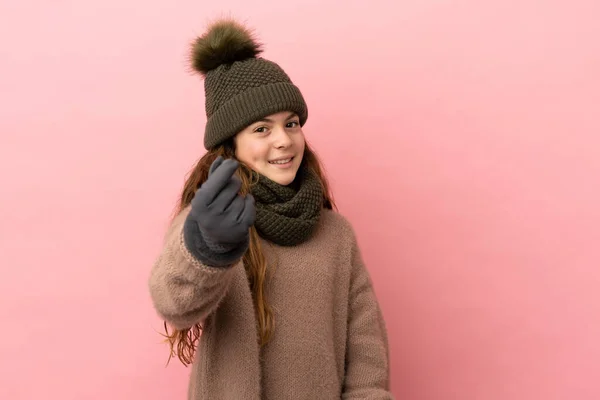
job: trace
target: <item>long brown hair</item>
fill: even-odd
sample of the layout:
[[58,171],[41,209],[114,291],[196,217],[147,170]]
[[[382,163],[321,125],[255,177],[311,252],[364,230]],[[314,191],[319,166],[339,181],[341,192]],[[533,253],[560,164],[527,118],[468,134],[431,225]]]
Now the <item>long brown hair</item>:
[[[264,346],[270,339],[275,326],[272,309],[268,303],[265,292],[265,287],[268,277],[267,263],[262,251],[260,239],[255,227],[251,227],[249,248],[243,257],[243,262],[251,289],[257,315],[259,339],[260,345]],[[235,149],[233,140],[229,140],[216,148],[205,153],[190,172],[186,180],[179,200],[175,210],[175,216],[191,203],[196,191],[207,178],[213,161],[219,156],[226,158],[235,158]],[[201,326],[197,324],[185,330],[173,330],[169,332],[168,325],[165,320],[164,325],[167,340],[170,346],[170,358],[176,355],[185,366],[192,363],[196,349],[196,345],[201,333]],[[323,191],[323,207],[330,209],[336,208],[321,162],[307,142],[306,144],[302,163],[312,171],[320,180]],[[245,195],[250,192],[251,186],[255,181],[253,172],[241,162],[238,174],[242,181],[241,195]]]

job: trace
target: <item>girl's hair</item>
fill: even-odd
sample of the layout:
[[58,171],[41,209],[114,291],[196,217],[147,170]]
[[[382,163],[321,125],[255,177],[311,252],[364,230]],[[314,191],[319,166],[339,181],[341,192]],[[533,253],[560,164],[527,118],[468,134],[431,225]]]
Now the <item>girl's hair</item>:
[[[258,233],[253,225],[250,230],[250,240],[248,249],[243,257],[243,263],[248,277],[257,316],[260,347],[265,345],[269,341],[274,329],[274,322],[273,313],[265,293],[265,287],[267,280],[267,263],[262,251]],[[175,211],[175,216],[191,203],[196,191],[207,178],[213,162],[219,155],[226,159],[235,157],[234,140],[230,140],[203,155],[188,175]],[[201,326],[197,324],[185,330],[173,330],[169,332],[166,320],[164,326],[167,340],[170,346],[170,352],[169,361],[175,355],[186,366],[192,363],[196,348],[196,344],[201,334]],[[323,191],[323,207],[329,209],[336,208],[322,165],[314,151],[306,144],[302,164],[307,167],[319,178]],[[241,163],[238,172],[242,182],[241,194],[244,195],[250,192],[251,185],[255,182],[255,175],[250,168]]]

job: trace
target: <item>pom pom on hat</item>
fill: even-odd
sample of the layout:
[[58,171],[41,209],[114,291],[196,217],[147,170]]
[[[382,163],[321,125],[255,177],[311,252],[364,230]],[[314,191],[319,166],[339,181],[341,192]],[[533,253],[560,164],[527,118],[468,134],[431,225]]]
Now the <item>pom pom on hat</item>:
[[228,19],[224,19],[216,22],[210,25],[206,33],[196,39],[192,45],[191,58],[191,62],[193,69],[203,75],[223,64],[230,64],[236,61],[243,61],[252,58],[254,58],[262,52],[262,45],[253,36],[250,30],[234,20]]

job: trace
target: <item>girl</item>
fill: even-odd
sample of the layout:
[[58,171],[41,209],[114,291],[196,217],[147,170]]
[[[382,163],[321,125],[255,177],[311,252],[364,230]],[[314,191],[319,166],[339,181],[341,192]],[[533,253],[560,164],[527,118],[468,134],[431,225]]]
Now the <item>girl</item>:
[[393,399],[389,386],[389,361],[386,329],[368,272],[363,263],[352,228],[346,219],[334,210],[334,203],[318,159],[305,141],[302,128],[307,119],[307,107],[300,91],[277,64],[260,57],[261,47],[247,28],[232,20],[221,20],[211,25],[205,34],[197,38],[192,47],[192,66],[204,77],[207,121],[204,142],[207,152],[200,160],[185,183],[177,212],[166,234],[164,246],[151,271],[148,288],[156,311],[164,320],[172,355],[176,354],[185,365],[193,364],[187,399]]

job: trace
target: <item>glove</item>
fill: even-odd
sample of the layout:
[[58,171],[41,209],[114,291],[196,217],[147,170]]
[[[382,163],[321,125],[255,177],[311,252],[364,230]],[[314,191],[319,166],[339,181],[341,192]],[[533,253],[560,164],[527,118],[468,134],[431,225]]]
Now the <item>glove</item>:
[[191,203],[191,209],[183,226],[184,240],[187,248],[193,256],[206,265],[217,267],[222,267],[232,265],[243,256],[249,246],[249,229],[254,223],[256,215],[255,202],[253,196],[249,194],[245,198],[240,195],[241,179],[234,174],[239,165],[238,161],[232,159],[224,160],[220,155],[211,165],[208,178],[197,191]]

